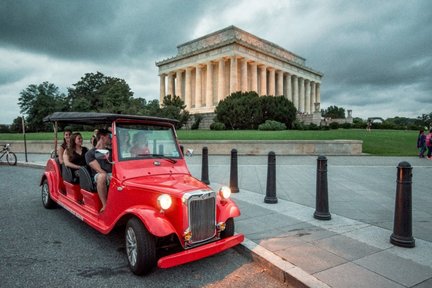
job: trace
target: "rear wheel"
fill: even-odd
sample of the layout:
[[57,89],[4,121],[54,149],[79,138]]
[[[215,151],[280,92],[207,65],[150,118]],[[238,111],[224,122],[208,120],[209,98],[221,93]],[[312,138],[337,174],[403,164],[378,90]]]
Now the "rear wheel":
[[221,232],[221,239],[230,237],[234,235],[235,226],[234,223],[234,219],[232,218],[230,218],[226,221],[225,226],[225,230]]
[[136,218],[132,218],[127,223],[125,232],[126,250],[129,266],[132,272],[137,275],[141,275],[148,274],[156,265],[156,244],[154,236],[150,234],[140,220]]
[[6,155],[6,159],[9,165],[13,166],[17,164],[17,158],[15,154],[16,153],[10,152],[9,151]]
[[43,182],[41,189],[42,200],[43,206],[47,209],[51,209],[56,207],[56,204],[52,199],[50,195],[49,184],[48,186],[48,181],[45,179]]

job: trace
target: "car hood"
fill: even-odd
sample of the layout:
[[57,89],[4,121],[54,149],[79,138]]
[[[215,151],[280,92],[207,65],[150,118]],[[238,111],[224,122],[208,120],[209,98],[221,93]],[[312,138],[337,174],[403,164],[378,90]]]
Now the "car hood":
[[162,175],[152,175],[139,177],[130,179],[123,181],[123,186],[130,188],[135,188],[147,190],[156,191],[163,193],[167,193],[172,195],[181,197],[184,193],[196,190],[211,190],[211,188],[197,179],[188,174],[166,174]]

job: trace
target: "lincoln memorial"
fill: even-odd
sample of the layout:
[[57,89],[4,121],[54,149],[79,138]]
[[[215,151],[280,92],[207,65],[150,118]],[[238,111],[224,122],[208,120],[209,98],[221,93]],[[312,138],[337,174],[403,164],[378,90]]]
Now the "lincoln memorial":
[[178,52],[176,56],[155,63],[159,67],[160,87],[160,103],[165,95],[176,95],[183,99],[187,107],[186,109],[192,114],[212,113],[220,100],[237,91],[255,91],[260,95],[282,95],[292,102],[300,114],[307,115],[317,114],[320,109],[320,87],[323,74],[306,66],[305,59],[273,43],[253,35],[234,26],[223,29],[177,46]]

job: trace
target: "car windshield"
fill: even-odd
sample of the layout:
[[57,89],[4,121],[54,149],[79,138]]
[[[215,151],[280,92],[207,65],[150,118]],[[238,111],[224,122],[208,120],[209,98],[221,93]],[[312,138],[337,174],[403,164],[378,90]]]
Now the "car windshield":
[[133,124],[117,123],[116,128],[117,129],[116,133],[118,141],[118,153],[120,161],[125,160],[153,158],[163,158],[175,162],[175,159],[180,159],[180,153],[175,138],[173,128],[166,126],[160,126],[141,124]]

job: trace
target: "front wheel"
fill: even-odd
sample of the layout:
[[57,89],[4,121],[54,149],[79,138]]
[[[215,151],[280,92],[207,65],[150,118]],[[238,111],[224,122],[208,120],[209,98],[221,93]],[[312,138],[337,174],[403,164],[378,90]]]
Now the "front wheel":
[[17,164],[17,158],[14,152],[8,152],[6,155],[6,159],[9,165],[13,166]]
[[234,220],[233,218],[229,218],[225,223],[225,227],[224,231],[221,232],[221,239],[230,237],[234,235],[235,226],[234,224]]
[[150,234],[140,220],[136,218],[131,218],[128,222],[126,226],[125,234],[126,248],[127,257],[129,266],[132,272],[137,275],[141,275],[148,274],[156,265],[156,244],[154,236]]
[[51,209],[56,207],[56,203],[51,199],[48,182],[45,178],[41,187],[42,202],[44,207],[47,209]]

